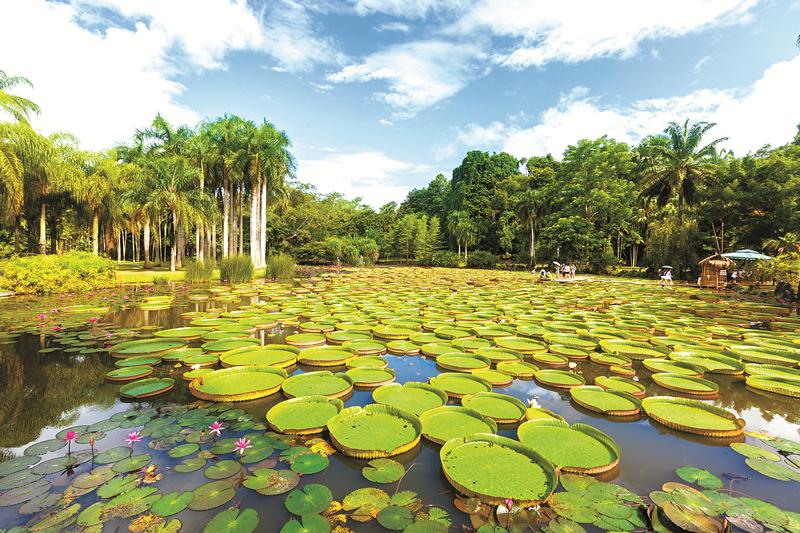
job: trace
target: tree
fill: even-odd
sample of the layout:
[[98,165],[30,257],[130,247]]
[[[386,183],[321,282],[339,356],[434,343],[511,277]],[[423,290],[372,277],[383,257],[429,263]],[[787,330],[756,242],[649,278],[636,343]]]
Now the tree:
[[24,169],[19,153],[21,144],[25,143],[27,137],[35,136],[33,130],[26,124],[0,123],[0,222],[8,223],[18,217],[23,205],[24,195]]
[[684,206],[693,203],[698,185],[710,179],[713,175],[714,163],[717,157],[717,145],[728,138],[719,138],[707,144],[702,145],[705,134],[714,127],[715,123],[699,122],[690,125],[687,119],[682,126],[674,122],[669,124],[662,135],[650,137],[644,140],[638,150],[641,157],[642,169],[641,194],[644,199],[655,199],[659,208],[676,198],[678,218],[682,217]]
[[524,220],[529,230],[530,239],[529,248],[530,265],[535,266],[537,261],[536,256],[536,228],[540,214],[541,216],[544,206],[544,195],[542,190],[530,188],[522,192],[516,199],[516,207],[521,219]]
[[23,97],[9,93],[8,90],[21,85],[32,87],[31,82],[26,78],[19,76],[10,76],[0,69],[0,110],[10,114],[19,122],[26,122],[32,112],[38,114],[40,110],[37,104]]

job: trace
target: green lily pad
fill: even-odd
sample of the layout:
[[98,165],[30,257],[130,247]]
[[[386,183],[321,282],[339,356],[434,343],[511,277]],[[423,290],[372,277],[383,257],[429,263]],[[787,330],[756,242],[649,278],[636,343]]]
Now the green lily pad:
[[8,490],[20,487],[36,481],[42,478],[42,475],[33,473],[28,469],[16,472],[0,479],[0,491]]
[[170,350],[182,348],[186,345],[186,341],[175,339],[164,339],[153,338],[149,339],[140,339],[122,342],[114,345],[109,348],[111,355],[115,357],[129,357],[143,355],[157,355]]
[[589,410],[605,414],[611,416],[629,416],[638,414],[641,409],[641,400],[630,394],[623,392],[608,390],[598,386],[578,386],[570,389],[570,394],[573,400],[578,404]]
[[607,390],[627,393],[635,396],[640,397],[645,395],[645,386],[638,382],[631,379],[620,376],[597,376],[595,379],[595,384]]
[[417,415],[434,408],[444,405],[448,398],[447,394],[440,389],[428,384],[416,382],[407,382],[403,384],[394,383],[382,386],[375,390],[372,395],[373,400],[377,403],[405,409]]
[[723,482],[718,477],[703,469],[687,466],[676,468],[676,474],[683,480],[697,485],[705,489],[717,490],[724,486]]
[[6,476],[24,470],[40,461],[40,457],[35,455],[24,455],[22,456],[13,458],[0,463],[0,477]]
[[331,530],[328,521],[323,517],[319,515],[307,515],[302,517],[301,516],[301,521],[292,518],[281,528],[280,533],[329,533]]
[[497,433],[497,425],[492,419],[483,415],[477,411],[466,407],[452,406],[442,406],[425,412],[419,417],[422,427],[422,436],[438,444],[442,444],[452,438],[465,436],[478,433]]
[[466,395],[481,392],[490,392],[492,387],[490,383],[480,378],[470,374],[454,372],[446,372],[430,378],[429,383],[447,393],[451,398],[461,398]]
[[499,505],[509,498],[521,505],[534,505],[550,496],[558,482],[558,474],[553,465],[531,448],[511,439],[492,435],[477,434],[449,440],[440,451],[440,457],[445,476],[454,487],[467,496],[475,496],[488,503]]
[[202,468],[206,465],[206,459],[198,456],[194,457],[187,458],[182,461],[173,467],[175,471],[181,473],[187,473],[196,471]]
[[291,351],[274,349],[268,346],[256,346],[239,348],[223,353],[219,359],[223,367],[244,366],[272,366],[280,368],[286,368],[296,363],[297,359],[297,354]]
[[761,375],[754,375],[746,377],[746,385],[751,388],[791,397],[800,398],[800,381],[793,379],[787,379],[776,377]]
[[521,442],[533,448],[545,458],[566,472],[573,472],[594,474],[610,470],[619,462],[620,454],[619,449],[611,437],[594,427],[584,424],[576,424],[569,426],[566,422],[555,420],[534,420],[523,423],[518,429],[518,437]]
[[204,511],[218,507],[230,501],[234,496],[236,491],[232,484],[228,481],[212,481],[196,488],[193,492],[193,499],[188,508],[195,511]]
[[488,392],[481,392],[475,394],[466,396],[462,398],[462,405],[496,421],[498,423],[514,423],[519,421],[525,417],[526,412],[526,408],[525,404],[515,397],[503,394]]
[[296,457],[292,460],[290,468],[297,473],[306,475],[313,474],[323,471],[328,467],[330,462],[328,458],[315,453],[305,453]]
[[25,449],[23,453],[26,456],[39,456],[59,450],[66,446],[66,442],[62,439],[52,439],[39,442],[32,444]]
[[782,481],[800,481],[800,472],[789,468],[782,464],[771,461],[762,457],[751,458],[749,456],[745,461],[748,466],[754,470],[768,477]]
[[715,382],[701,378],[679,374],[659,373],[652,374],[653,381],[662,387],[687,394],[699,396],[711,396],[716,395],[719,391],[719,387]]
[[182,458],[197,452],[200,448],[199,444],[195,443],[188,443],[186,444],[180,445],[173,448],[168,452],[168,455],[173,458]]
[[104,507],[101,513],[101,520],[106,521],[118,518],[128,518],[142,513],[148,510],[152,504],[160,498],[156,487],[148,486],[134,488],[118,495],[111,499]]
[[569,388],[584,385],[585,381],[583,377],[574,373],[562,370],[557,370],[548,369],[544,370],[540,370],[533,375],[537,381],[547,386],[558,388]]
[[399,531],[403,530],[412,524],[414,520],[411,511],[405,507],[390,505],[380,510],[377,514],[376,518],[379,524],[385,528],[390,530]]
[[473,372],[490,368],[491,364],[491,360],[485,357],[475,354],[457,353],[441,354],[436,360],[436,364],[441,367],[447,370],[459,372]]
[[115,366],[119,368],[142,366],[151,366],[158,365],[162,360],[160,356],[145,355],[143,356],[137,356],[121,359],[115,362]]
[[744,421],[738,418],[732,413],[723,409],[695,400],[665,396],[647,397],[642,402],[642,406],[649,417],[671,428],[705,436],[724,437],[731,437],[741,435],[744,430]]
[[348,361],[356,357],[356,354],[346,349],[335,347],[318,347],[306,349],[300,352],[297,357],[297,362],[305,365],[322,367],[329,366],[339,366],[343,365]]
[[365,368],[354,368],[347,370],[345,374],[352,379],[354,385],[359,387],[372,388],[388,384],[395,380],[395,370],[388,368]]
[[211,330],[207,328],[197,327],[177,327],[179,328],[164,329],[153,333],[154,337],[186,340],[195,340],[199,339],[204,335],[210,332]]
[[158,500],[153,503],[149,511],[158,517],[165,517],[177,514],[187,508],[194,498],[194,494],[190,491],[183,492],[175,491],[161,496]]
[[126,381],[144,378],[150,375],[154,372],[153,368],[149,366],[130,366],[128,367],[118,368],[106,373],[105,378],[110,381]]
[[342,373],[334,374],[329,371],[318,371],[314,372],[306,372],[294,375],[286,379],[282,385],[282,389],[285,395],[291,398],[306,396],[324,396],[330,398],[339,398],[345,396],[351,392],[353,387],[352,381],[349,377]]
[[43,479],[7,491],[0,495],[0,507],[4,507],[21,504],[30,500],[47,492],[51,486],[50,482]]
[[224,460],[213,464],[206,469],[204,473],[207,478],[215,480],[220,480],[228,478],[240,472],[242,468],[240,463],[238,461],[230,460]]
[[112,468],[114,472],[121,473],[127,473],[140,470],[150,464],[151,458],[150,454],[139,454],[119,461],[113,464]]
[[112,498],[124,492],[127,492],[139,486],[141,482],[141,477],[137,474],[129,474],[127,475],[113,478],[101,486],[97,490],[97,495],[102,498]]
[[225,352],[242,347],[257,346],[261,343],[259,339],[249,338],[226,338],[228,339],[213,340],[209,342],[205,342],[201,346],[205,351],[212,354]]
[[348,369],[361,368],[385,368],[388,366],[388,362],[383,358],[379,356],[360,356],[349,360],[345,363]]
[[286,343],[292,346],[301,347],[319,346],[325,343],[326,339],[324,335],[316,333],[300,333],[287,336],[285,340]]
[[175,385],[174,379],[170,378],[145,378],[123,385],[120,389],[120,395],[126,398],[139,399],[147,398],[163,394],[173,389]]
[[300,478],[298,474],[290,470],[274,470],[270,468],[262,468],[254,471],[252,475],[247,477],[243,483],[245,487],[254,490],[260,494],[268,496],[282,494],[288,492],[298,485]]
[[533,378],[536,372],[540,370],[539,367],[531,363],[523,361],[503,361],[498,363],[496,368],[501,372],[506,373],[517,378],[529,379]]
[[704,369],[683,361],[676,361],[657,358],[643,360],[643,364],[645,368],[653,372],[679,374],[690,376],[701,377],[704,373]]
[[195,396],[204,400],[217,401],[242,401],[262,398],[278,392],[287,375],[285,370],[268,366],[243,366],[217,370],[204,375],[201,379],[191,381],[189,385],[190,392]]
[[92,471],[80,474],[73,479],[72,483],[73,487],[80,489],[93,489],[107,482],[115,476],[116,474],[111,467],[106,465],[107,466],[100,466],[92,470]]
[[41,462],[31,468],[32,474],[45,475],[59,473],[75,467],[88,461],[91,459],[91,452],[87,451],[82,451],[66,456],[61,456]]
[[41,520],[35,523],[29,527],[29,531],[34,532],[56,529],[61,529],[61,526],[67,521],[77,514],[82,505],[77,503],[61,509]]
[[335,446],[348,455],[360,458],[375,458],[396,455],[413,449],[419,441],[421,430],[420,420],[412,413],[396,408],[379,404],[371,404],[364,407],[355,406],[344,409],[337,415],[328,421],[327,426]]
[[285,505],[288,511],[296,515],[302,516],[310,514],[319,514],[326,510],[333,500],[332,492],[326,486],[319,484],[309,484],[300,489],[296,489],[289,493],[285,500]]
[[328,420],[340,412],[343,407],[342,401],[337,399],[330,399],[324,396],[305,396],[280,402],[271,408],[267,413],[266,417],[270,427],[282,433],[297,434],[311,434],[323,431]]
[[740,454],[750,458],[763,458],[767,460],[775,462],[780,461],[780,456],[776,453],[758,446],[745,443],[731,443],[730,446],[733,450]]
[[403,477],[405,470],[402,464],[391,459],[383,458],[371,460],[362,470],[362,475],[368,480],[377,483],[392,483],[397,481]]
[[220,532],[237,533],[252,533],[258,526],[260,518],[256,510],[251,508],[247,508],[243,510],[236,508],[229,508],[218,513],[206,524],[203,530],[204,533],[216,533]]

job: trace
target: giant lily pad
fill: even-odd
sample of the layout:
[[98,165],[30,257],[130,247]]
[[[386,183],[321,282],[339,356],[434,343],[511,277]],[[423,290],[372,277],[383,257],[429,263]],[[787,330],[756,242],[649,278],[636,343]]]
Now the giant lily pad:
[[687,376],[681,374],[659,373],[652,374],[653,381],[664,388],[695,396],[713,396],[719,393],[719,386],[714,382],[702,378]]
[[395,381],[395,370],[388,368],[355,368],[347,370],[345,374],[352,379],[355,386],[365,388],[374,388],[391,383]]
[[211,331],[211,329],[199,327],[180,327],[176,328],[166,329],[154,332],[153,335],[157,337],[171,339],[178,339],[188,341],[199,339]]
[[461,398],[466,395],[481,392],[487,392],[491,391],[491,384],[483,379],[473,375],[464,373],[442,373],[430,379],[430,384],[444,391],[452,398]]
[[355,358],[351,359],[346,362],[346,366],[348,369],[361,368],[384,368],[388,367],[388,362],[383,358],[379,356],[360,356]]
[[173,389],[175,385],[175,380],[171,378],[145,378],[123,385],[120,389],[120,395],[125,398],[140,399],[157,396],[165,393]]
[[637,397],[643,397],[646,391],[645,386],[634,380],[619,376],[597,376],[595,379],[595,384],[607,390],[627,393]]
[[611,470],[618,464],[620,456],[619,448],[612,438],[603,432],[591,426],[581,423],[570,426],[565,422],[556,420],[534,420],[523,423],[518,430],[519,440],[532,448],[564,471],[591,474],[595,474]]
[[115,382],[128,381],[144,378],[151,375],[155,370],[150,366],[131,366],[129,367],[117,368],[117,369],[107,372],[105,376],[106,380]]
[[161,356],[155,355],[144,355],[140,356],[135,356],[122,359],[115,362],[115,366],[119,368],[141,366],[153,366],[159,364],[162,360]]
[[437,365],[447,370],[459,372],[467,372],[471,373],[476,371],[490,368],[491,362],[489,359],[482,356],[473,354],[452,353],[449,353],[438,356],[436,360]]
[[426,411],[420,415],[419,419],[422,425],[422,435],[429,440],[438,444],[442,444],[452,438],[465,436],[478,433],[497,433],[497,425],[493,420],[472,409],[456,406],[444,406]]
[[140,339],[122,342],[114,345],[109,348],[110,354],[115,357],[128,357],[146,355],[158,355],[167,351],[184,347],[187,344],[183,340],[151,338],[152,339]]
[[502,424],[509,424],[518,422],[525,417],[526,409],[526,405],[518,399],[512,396],[490,392],[480,392],[462,398],[462,405],[476,411],[484,416],[492,419],[496,422]]
[[324,344],[326,339],[324,335],[317,333],[300,333],[287,336],[285,342],[290,345],[303,348],[304,347],[309,347],[320,346]]
[[315,372],[306,372],[294,375],[286,379],[283,383],[281,387],[285,395],[291,398],[306,396],[314,396],[319,395],[331,398],[339,398],[345,396],[351,392],[353,387],[353,383],[351,378],[343,373],[334,374],[329,371],[317,371]]
[[676,361],[664,359],[647,359],[643,361],[643,366],[647,369],[653,372],[680,374],[689,376],[702,377],[704,373],[704,369],[684,361]]
[[497,370],[518,378],[529,379],[533,378],[536,372],[540,370],[539,367],[531,363],[523,361],[504,361],[497,363]]
[[559,370],[551,370],[549,369],[537,371],[534,375],[536,381],[550,387],[568,389],[574,387],[580,386],[585,384],[585,380],[582,376],[567,371]]
[[606,390],[601,387],[595,386],[580,386],[570,389],[570,394],[573,400],[578,404],[587,409],[610,416],[630,416],[639,414],[641,407],[641,400],[630,394],[623,392]]
[[553,464],[531,448],[511,439],[494,435],[478,434],[449,440],[440,451],[440,457],[444,473],[449,482],[460,492],[468,496],[475,496],[488,503],[499,505],[509,498],[519,505],[535,505],[547,499],[558,484],[558,474]]
[[744,420],[737,418],[732,412],[695,400],[665,396],[647,397],[642,402],[642,406],[649,417],[666,426],[678,430],[710,437],[732,437],[741,435],[744,431],[745,424]]
[[800,369],[777,365],[761,364],[752,363],[745,365],[745,372],[749,375],[753,375],[774,377],[786,380],[796,381],[800,381]]
[[337,415],[329,420],[327,424],[334,445],[347,455],[359,458],[374,458],[394,456],[413,449],[419,441],[421,433],[421,424],[418,418],[411,413],[394,407],[378,404],[371,404],[364,407],[356,406],[344,409]]
[[325,367],[331,367],[344,365],[347,361],[356,357],[356,354],[348,350],[336,347],[318,347],[316,348],[309,348],[300,352],[297,357],[297,361],[302,364],[310,366]]
[[264,346],[243,347],[225,352],[220,356],[219,361],[223,367],[246,366],[272,366],[280,368],[285,368],[293,365],[297,360],[297,354],[291,351],[274,349],[268,345]]
[[258,399],[274,394],[278,392],[287,375],[285,370],[269,366],[243,366],[216,370],[190,382],[189,389],[193,395],[204,400],[219,401],[242,401]]
[[331,399],[324,396],[305,396],[280,402],[271,408],[267,413],[266,417],[269,424],[274,430],[282,433],[302,435],[320,433],[324,430],[329,419],[336,415],[343,409],[344,405],[340,399]]
[[764,375],[753,375],[746,378],[746,385],[751,388],[791,397],[800,398],[800,381]]
[[374,401],[378,403],[405,409],[417,415],[434,408],[444,405],[448,399],[447,394],[440,389],[424,383],[412,382],[401,384],[394,383],[382,386],[375,390],[372,395]]

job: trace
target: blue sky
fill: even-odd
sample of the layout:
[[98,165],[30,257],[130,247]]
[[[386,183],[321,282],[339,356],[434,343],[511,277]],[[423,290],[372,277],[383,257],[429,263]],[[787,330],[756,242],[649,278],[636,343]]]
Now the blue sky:
[[160,111],[172,121],[192,124],[230,112],[256,120],[266,118],[290,134],[298,161],[298,177],[323,192],[338,191],[376,206],[390,200],[401,201],[408,189],[426,184],[437,172],[449,173],[468,149],[506,150],[518,157],[561,153],[567,144],[606,133],[629,143],[661,130],[669,120],[706,120],[718,122],[716,133],[729,137],[727,146],[739,154],[790,140],[800,119],[800,51],[794,44],[800,29],[800,2],[793,0],[551,1],[521,0],[0,0],[0,69],[32,79],[35,88],[24,91],[44,108],[34,124],[45,131],[64,130],[75,133],[87,148],[99,149],[123,141]]

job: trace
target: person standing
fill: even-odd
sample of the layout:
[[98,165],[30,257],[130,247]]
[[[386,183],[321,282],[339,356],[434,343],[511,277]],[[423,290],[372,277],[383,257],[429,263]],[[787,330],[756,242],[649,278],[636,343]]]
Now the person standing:
[[576,276],[576,267],[574,263],[571,263],[570,266],[570,278],[574,280]]

